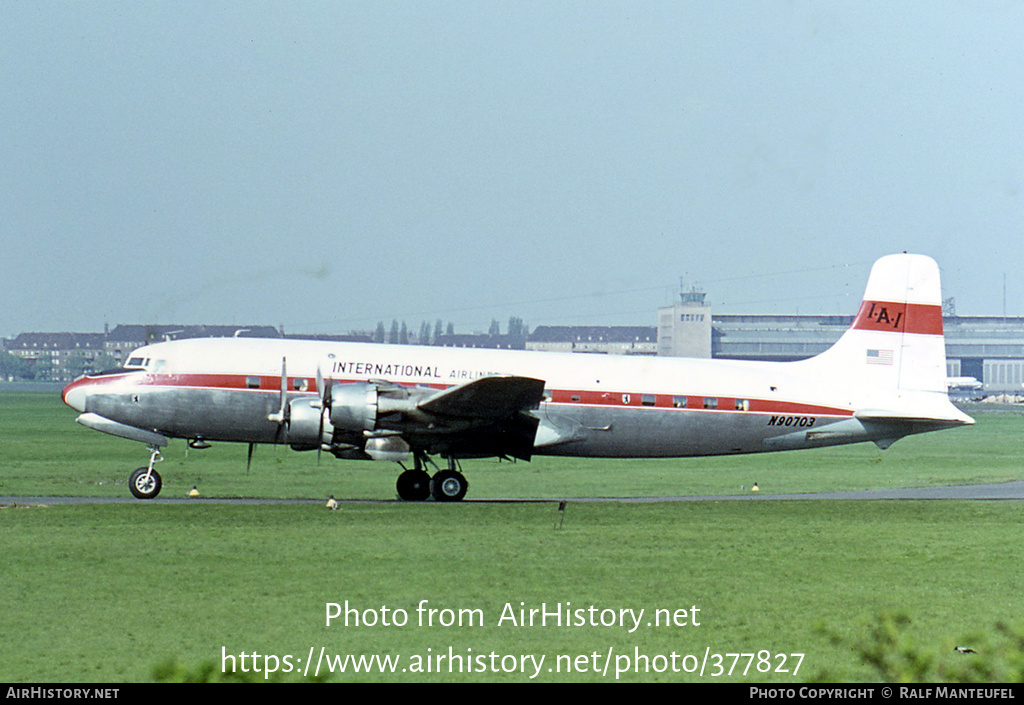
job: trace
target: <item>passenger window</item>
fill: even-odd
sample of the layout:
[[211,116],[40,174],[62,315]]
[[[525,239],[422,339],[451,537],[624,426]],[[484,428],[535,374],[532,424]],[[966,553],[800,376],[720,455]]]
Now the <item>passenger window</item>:
[[718,409],[718,398],[704,398],[704,409]]
[[687,405],[687,397],[675,396],[673,399],[673,406],[676,408],[685,408]]
[[254,389],[260,389],[260,378],[256,376],[250,376],[246,378],[246,384],[247,388]]
[[749,411],[750,405],[749,400],[743,399],[736,399],[735,406],[736,410],[741,411]]
[[643,406],[656,406],[656,396],[652,394],[643,394],[641,402]]

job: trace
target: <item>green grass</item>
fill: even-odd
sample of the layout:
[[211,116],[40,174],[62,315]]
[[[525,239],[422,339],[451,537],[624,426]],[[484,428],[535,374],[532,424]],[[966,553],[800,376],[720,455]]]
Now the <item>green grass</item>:
[[[151,504],[33,506],[0,508],[4,553],[0,592],[0,681],[125,682],[220,672],[221,652],[289,656],[304,662],[311,648],[333,654],[389,654],[403,659],[398,669],[427,654],[546,656],[539,680],[613,681],[615,672],[550,673],[558,656],[581,656],[581,666],[639,652],[647,657],[712,653],[805,653],[798,675],[739,671],[718,680],[759,682],[874,681],[880,677],[857,648],[885,613],[907,615],[903,636],[939,662],[963,659],[951,646],[1024,620],[1024,575],[1018,566],[1024,505],[1017,502],[705,501],[670,503],[569,503],[559,529],[557,503],[356,503],[330,513],[318,502],[297,505]],[[528,464],[465,463],[473,497],[732,493],[756,480],[767,493],[1017,479],[1023,422],[1016,413],[983,413],[976,427],[906,439],[884,453],[871,446],[735,458],[625,462],[540,459]],[[125,474],[146,458],[140,446],[78,427],[71,412],[47,395],[0,394],[0,495],[125,495]],[[197,482],[205,495],[394,497],[392,465],[342,462],[277,449],[259,448],[252,472],[245,473],[245,446],[220,446],[185,456],[179,445],[162,465],[167,496],[180,496]],[[522,602],[529,608],[568,602],[575,608],[646,610],[641,628],[497,625],[504,606]],[[411,619],[406,626],[325,626],[325,604],[346,601],[362,610],[406,610]],[[330,674],[326,680],[527,681],[524,673],[447,673]],[[484,624],[462,627],[418,626],[416,608],[422,599],[435,608],[480,610]],[[687,609],[698,606],[700,626],[647,627],[652,609]],[[626,673],[621,680],[700,681],[696,674]]]
[[[454,647],[456,653],[545,654],[549,663],[560,654],[650,654],[762,651],[806,654],[798,676],[750,674],[748,681],[802,682],[826,672],[832,680],[871,680],[871,671],[828,635],[855,637],[877,613],[896,610],[911,615],[914,635],[944,656],[965,634],[1023,612],[1024,581],[1017,565],[1023,507],[1018,503],[849,502],[712,502],[641,505],[569,503],[562,528],[555,530],[556,505],[439,505],[357,504],[332,513],[317,506],[127,505],[36,507],[0,511],[5,539],[4,646],[0,660],[0,680],[146,681],[159,663],[220,664],[221,651],[306,656],[311,646],[340,654],[391,653],[406,659]],[[497,626],[505,602],[518,609],[520,601],[531,607],[569,602],[578,607],[668,609],[699,607],[698,626],[641,627],[632,634],[619,627]],[[361,610],[406,609],[411,623],[403,627],[325,626],[325,603],[347,601]],[[416,625],[416,607],[422,599],[437,608],[481,610],[485,624],[462,628]],[[528,680],[522,674],[434,675],[397,674],[384,680]],[[630,674],[630,680],[699,680],[684,674]],[[609,680],[587,672],[572,679]],[[545,671],[541,680],[566,679]]]
[[[357,504],[332,513],[316,506],[67,506],[4,509],[0,514],[5,536],[4,641],[0,680],[138,680],[152,677],[154,666],[171,659],[190,665],[220,661],[221,651],[306,656],[310,647],[332,653],[422,655],[453,646],[458,653],[558,654],[655,654],[762,651],[807,654],[796,681],[824,672],[839,680],[870,679],[870,671],[830,640],[826,632],[854,636],[877,613],[896,610],[911,614],[914,632],[941,652],[975,628],[1023,613],[1024,579],[1016,569],[1023,507],[1017,503],[849,502],[709,502],[647,505],[569,504],[562,528],[554,530],[555,505],[437,505]],[[699,626],[621,628],[496,625],[506,602],[518,609],[520,603],[640,610],[699,608]],[[361,610],[406,609],[414,622],[404,627],[325,627],[325,604],[346,602]],[[416,607],[425,598],[433,608],[480,610],[484,625],[460,628],[416,626]],[[794,680],[774,673],[751,675],[750,680]],[[525,679],[490,672],[475,679]],[[398,673],[396,679],[423,679],[420,675]],[[601,680],[591,673],[572,676]]]

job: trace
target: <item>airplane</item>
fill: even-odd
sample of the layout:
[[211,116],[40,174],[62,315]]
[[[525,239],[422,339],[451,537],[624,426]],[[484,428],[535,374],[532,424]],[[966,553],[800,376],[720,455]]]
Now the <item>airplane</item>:
[[[862,302],[851,326],[829,350],[803,361],[775,362],[624,356],[250,338],[188,339],[152,344],[133,351],[124,367],[81,377],[63,389],[63,402],[79,412],[78,424],[147,445],[151,461],[131,474],[128,488],[137,499],[156,498],[163,483],[154,466],[170,438],[182,438],[195,448],[219,441],[248,443],[250,461],[254,444],[286,444],[297,450],[328,452],[338,458],[397,461],[403,469],[395,484],[400,500],[459,501],[469,488],[459,460],[492,456],[528,460],[537,455],[619,458],[684,457],[784,451],[869,441],[884,449],[908,435],[975,423],[947,398],[939,265],[928,256],[905,254],[884,256],[873,265]],[[438,467],[431,455],[447,460],[447,468]]]
[[947,390],[978,390],[983,388],[983,384],[976,378],[972,376],[961,376],[957,377],[951,377],[947,379]]

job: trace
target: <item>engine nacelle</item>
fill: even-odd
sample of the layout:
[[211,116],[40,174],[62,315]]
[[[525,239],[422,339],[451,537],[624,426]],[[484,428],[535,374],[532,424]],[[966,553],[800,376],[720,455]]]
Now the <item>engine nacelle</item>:
[[379,390],[376,384],[370,383],[335,384],[330,391],[330,423],[339,430],[354,432],[373,431],[377,428]]
[[414,409],[409,392],[399,386],[379,386],[376,382],[334,384],[328,393],[327,410],[319,399],[304,398],[291,400],[288,412],[288,443],[296,450],[326,449],[338,457],[349,458],[391,460],[404,460],[410,451],[408,443],[393,431],[382,430],[381,419],[385,417],[391,422]]
[[372,460],[402,462],[407,460],[411,450],[409,445],[401,436],[395,435],[368,438],[365,444],[364,451]]
[[324,419],[321,429],[321,416],[322,410],[319,401],[306,398],[290,401],[287,438],[289,444],[298,450],[309,450],[332,444],[333,428],[328,420]]

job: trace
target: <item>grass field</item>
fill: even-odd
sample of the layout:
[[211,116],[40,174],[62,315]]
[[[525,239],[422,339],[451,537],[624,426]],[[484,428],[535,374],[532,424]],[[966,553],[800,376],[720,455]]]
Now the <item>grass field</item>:
[[[316,503],[294,505],[148,504],[8,507],[0,511],[4,541],[0,681],[128,682],[220,672],[223,655],[235,655],[236,666],[275,665],[281,680],[301,680],[310,654],[398,657],[397,673],[320,673],[325,680],[522,681],[602,681],[624,680],[789,682],[878,680],[880,674],[863,659],[864,643],[894,613],[907,618],[894,640],[933,660],[932,673],[959,659],[983,658],[999,623],[1024,623],[1024,574],[1019,567],[1024,507],[1018,502],[708,501],[649,504],[569,503],[560,525],[557,503],[356,503],[331,513]],[[1024,418],[1014,412],[977,413],[977,426],[902,441],[884,453],[871,446],[734,458],[631,462],[537,459],[529,464],[465,463],[472,497],[552,497],[731,494],[757,480],[765,493],[1019,480]],[[147,459],[141,446],[83,429],[52,395],[0,393],[0,495],[124,495],[126,473]],[[196,483],[206,496],[351,497],[392,499],[395,473],[389,465],[345,462],[262,447],[246,474],[244,446],[223,446],[189,454],[172,445],[162,466],[166,496],[179,496]],[[596,625],[512,624],[503,612],[568,604],[574,609],[595,608]],[[328,604],[347,602],[375,626],[324,622]],[[755,654],[707,661],[704,677],[686,672],[707,654]],[[639,626],[618,626],[619,611],[644,609]],[[687,620],[687,625],[653,625],[658,609]],[[978,657],[956,654],[952,646],[965,641],[980,647]],[[420,625],[417,606],[435,609],[433,625]],[[406,624],[383,626],[384,612]],[[463,626],[441,624],[462,615]]]

